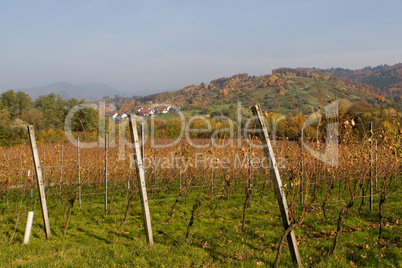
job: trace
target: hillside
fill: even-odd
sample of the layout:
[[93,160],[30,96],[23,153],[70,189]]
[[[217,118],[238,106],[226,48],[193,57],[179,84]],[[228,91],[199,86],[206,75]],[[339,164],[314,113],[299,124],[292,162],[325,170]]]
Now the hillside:
[[376,96],[374,87],[362,83],[356,84],[338,78],[325,75],[319,75],[315,73],[308,73],[308,75],[274,70],[273,75],[253,76],[246,74],[240,74],[225,78],[221,78],[214,80],[209,83],[202,83],[199,85],[191,85],[177,91],[155,94],[118,104],[119,109],[127,111],[136,107],[148,106],[152,104],[165,103],[181,107],[185,110],[198,110],[199,113],[205,114],[209,114],[214,111],[219,111],[232,105],[236,105],[240,101],[244,107],[253,103],[241,93],[247,94],[252,99],[260,104],[265,110],[279,112],[285,114],[290,112],[295,113],[309,113],[314,110],[318,109],[321,98],[321,103],[325,104],[327,100],[342,99],[346,99],[351,103],[366,101],[371,104],[378,106],[382,97]]
[[401,100],[402,92],[402,63],[401,63],[390,66],[388,65],[381,65],[374,67],[366,67],[362,69],[357,70],[353,70],[338,68],[325,69],[309,68],[298,68],[293,72],[314,72],[319,74],[323,74],[343,79],[346,79],[354,83],[362,83],[373,86],[373,91],[388,98],[392,98],[394,102],[398,102],[402,104]]
[[402,63],[391,66],[387,65],[381,65],[374,67],[367,67],[358,70],[354,70],[338,68],[324,69],[298,68],[298,70],[302,70],[316,73],[329,75],[334,77],[345,78],[354,82],[360,82],[368,84],[381,89],[385,89],[389,88],[398,83],[402,82]]

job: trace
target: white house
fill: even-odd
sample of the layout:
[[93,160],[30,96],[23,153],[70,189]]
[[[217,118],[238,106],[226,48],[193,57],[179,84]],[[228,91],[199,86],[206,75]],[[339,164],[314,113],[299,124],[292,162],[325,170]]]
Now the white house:
[[159,106],[157,110],[159,114],[167,114],[171,108],[171,106]]

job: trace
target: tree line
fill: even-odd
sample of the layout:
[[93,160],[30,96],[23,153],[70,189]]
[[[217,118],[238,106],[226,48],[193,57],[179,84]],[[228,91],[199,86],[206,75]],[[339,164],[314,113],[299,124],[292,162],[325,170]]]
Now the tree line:
[[[64,123],[66,116],[71,109],[77,105],[86,103],[85,99],[80,101],[74,98],[67,100],[58,95],[51,93],[47,95],[43,95],[34,100],[27,94],[21,91],[8,90],[0,95],[0,146],[10,146],[25,143],[26,137],[27,125],[33,125],[37,133],[38,142],[44,142],[64,137]],[[81,131],[85,130],[89,132],[97,130],[97,112],[92,109],[82,109],[73,118],[72,131]]]
[[[25,143],[27,139],[27,124],[35,127],[38,143],[45,143],[66,140],[64,129],[64,121],[69,111],[77,105],[87,103],[84,99],[80,101],[74,98],[67,100],[53,93],[41,96],[33,101],[29,95],[20,91],[8,90],[0,95],[0,146],[10,146]],[[376,108],[364,101],[352,104],[345,100],[340,103],[338,117],[329,121],[338,123],[339,129],[339,138],[340,142],[346,139],[352,138],[360,140],[369,126],[370,120],[373,124],[373,128],[382,133],[381,140],[402,133],[401,126],[402,122],[401,115],[397,109],[383,106]],[[220,133],[215,138],[227,138],[237,134],[223,129],[230,129],[247,128],[246,123],[251,114],[250,110],[243,107],[238,112],[238,107],[232,105],[228,108],[223,108],[219,111],[211,112],[209,118],[193,120],[189,127],[193,129],[208,129],[210,130],[191,134],[192,138],[211,138],[214,133]],[[287,113],[282,114],[273,112],[265,113],[270,125],[275,126],[275,135],[279,138],[298,140],[300,136],[300,131],[309,114],[297,113]],[[75,136],[79,136],[86,139],[97,140],[98,134],[99,115],[95,109],[84,109],[76,112],[72,120],[72,130]],[[181,122],[179,116],[168,119],[152,119],[155,125],[156,138],[176,138],[180,136]],[[304,131],[305,138],[316,140],[318,130],[325,132],[327,121],[324,116],[320,122],[307,127]],[[106,122],[106,131],[108,132],[110,119],[100,118]],[[190,122],[191,116],[186,114],[185,122]],[[115,126],[119,132],[118,120]],[[234,124],[229,124],[230,119]],[[151,121],[149,117],[146,121]],[[148,122],[149,127],[152,122]]]

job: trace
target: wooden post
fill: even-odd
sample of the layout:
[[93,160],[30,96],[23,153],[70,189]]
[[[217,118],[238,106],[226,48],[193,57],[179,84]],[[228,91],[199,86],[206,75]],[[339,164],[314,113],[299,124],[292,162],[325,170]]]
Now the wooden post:
[[78,137],[77,139],[77,158],[78,174],[78,184],[79,190],[78,188],[79,194],[79,198],[78,196],[79,202],[79,209],[81,209],[81,176],[80,159],[80,141]]
[[370,121],[370,211],[372,211],[373,207],[373,151],[372,153],[373,145],[373,130],[372,121]]
[[375,141],[375,188],[377,193],[377,182],[378,184],[377,179],[378,174],[377,161],[377,155],[378,151],[377,144],[377,138]]
[[138,136],[137,128],[135,118],[134,116],[130,116],[130,130],[133,149],[133,153],[136,166],[137,176],[139,187],[142,208],[143,216],[143,221],[147,239],[148,245],[154,245],[153,239],[151,221],[148,201],[146,188],[144,167],[141,152],[140,142]]
[[61,161],[60,174],[59,191],[59,204],[61,203],[62,193],[62,188],[63,172],[63,165],[64,161],[63,163],[64,158],[63,160],[64,152],[64,145],[62,145],[61,148]]
[[[269,162],[269,166],[271,170],[271,177],[274,187],[278,203],[282,218],[283,223],[285,230],[290,226],[290,222],[289,218],[287,202],[279,172],[272,147],[269,139],[267,127],[263,119],[260,106],[256,105],[252,106],[252,110],[253,114],[257,117],[257,121],[262,131],[259,133],[265,155]],[[287,238],[289,245],[291,256],[294,264],[300,267],[302,265],[298,249],[296,238],[293,230],[288,234]]]
[[302,127],[301,132],[301,157],[300,174],[300,203],[302,207],[303,205],[303,166],[304,162],[303,155],[304,137],[304,130]]
[[28,126],[28,130],[31,146],[32,153],[34,162],[34,167],[36,172],[37,182],[39,192],[40,196],[40,201],[42,209],[42,213],[45,230],[46,236],[46,237],[50,239],[51,233],[49,222],[47,206],[46,202],[45,189],[42,177],[42,175],[39,156],[36,141],[34,130],[33,126],[29,125],[31,126]]
[[145,143],[145,134],[144,125],[145,124],[141,123],[141,151],[142,161],[144,164],[145,151],[145,147],[144,149]]
[[108,134],[106,134],[105,137],[105,214],[107,213],[108,201]]
[[[178,164],[179,172],[179,191],[183,190],[182,189],[182,177],[181,164]],[[181,145],[179,145],[180,156],[180,160],[182,156]]]
[[251,141],[249,136],[248,139],[248,143],[249,147],[248,152],[248,175],[247,188],[248,194],[251,194],[251,190],[252,184],[251,186],[252,172],[251,155]]
[[[33,198],[33,184],[34,186],[33,181],[33,175],[31,178],[31,188],[32,186],[31,191],[31,198]],[[32,170],[28,170],[28,179],[30,177],[31,171]]]
[[212,162],[214,162],[215,161],[214,156],[214,151],[213,153],[214,145],[213,138],[211,138],[211,145],[212,159],[213,159],[211,163],[211,182],[210,186],[211,192],[211,197],[213,197],[213,193],[214,181],[214,171]]

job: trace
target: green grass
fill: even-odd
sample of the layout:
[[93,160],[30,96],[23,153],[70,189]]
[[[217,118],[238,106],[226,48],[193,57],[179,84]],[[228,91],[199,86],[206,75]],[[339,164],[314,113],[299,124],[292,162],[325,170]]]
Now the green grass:
[[181,118],[179,114],[175,112],[167,114],[159,114],[154,117],[155,119],[160,120],[166,120],[175,119],[179,119]]
[[[0,205],[0,227],[0,267],[45,267],[49,266],[64,267],[122,266],[129,267],[256,267],[260,264],[271,266],[275,259],[278,243],[283,230],[275,198],[272,189],[261,198],[260,189],[253,192],[251,204],[246,217],[246,232],[241,231],[242,212],[244,196],[241,188],[221,200],[215,214],[210,216],[218,198],[210,199],[199,208],[192,230],[190,241],[184,239],[185,233],[199,188],[194,189],[186,203],[185,197],[179,202],[173,220],[169,221],[171,209],[177,195],[177,188],[167,192],[148,194],[155,245],[151,247],[147,245],[142,223],[141,208],[138,196],[132,204],[129,217],[124,227],[120,227],[124,215],[125,197],[122,187],[114,196],[113,203],[109,204],[110,213],[105,215],[103,202],[104,196],[100,194],[95,195],[91,208],[91,195],[83,195],[81,211],[76,201],[72,212],[66,238],[63,237],[64,216],[64,201],[59,205],[55,190],[51,190],[48,202],[50,223],[53,236],[49,239],[45,239],[39,201],[35,204],[27,195],[21,205],[22,213],[15,236],[10,246],[8,245],[14,231],[20,200],[10,200],[8,209],[6,208],[5,195]],[[299,249],[303,264],[307,267],[352,267],[357,264],[366,267],[402,267],[401,240],[401,194],[391,196],[385,206],[384,224],[386,223],[383,240],[378,241],[377,215],[378,211],[378,199],[374,199],[375,208],[371,213],[368,207],[368,199],[362,215],[357,212],[359,204],[355,205],[345,217],[337,253],[330,257],[337,218],[342,204],[332,203],[328,205],[326,219],[318,205],[301,226],[295,231],[299,244]],[[28,245],[22,244],[28,210],[33,210],[35,205],[35,214],[31,239]],[[286,245],[281,260],[281,266],[286,267],[291,266],[291,257]],[[86,188],[85,192],[92,193],[92,188]],[[113,194],[109,193],[109,203]]]

